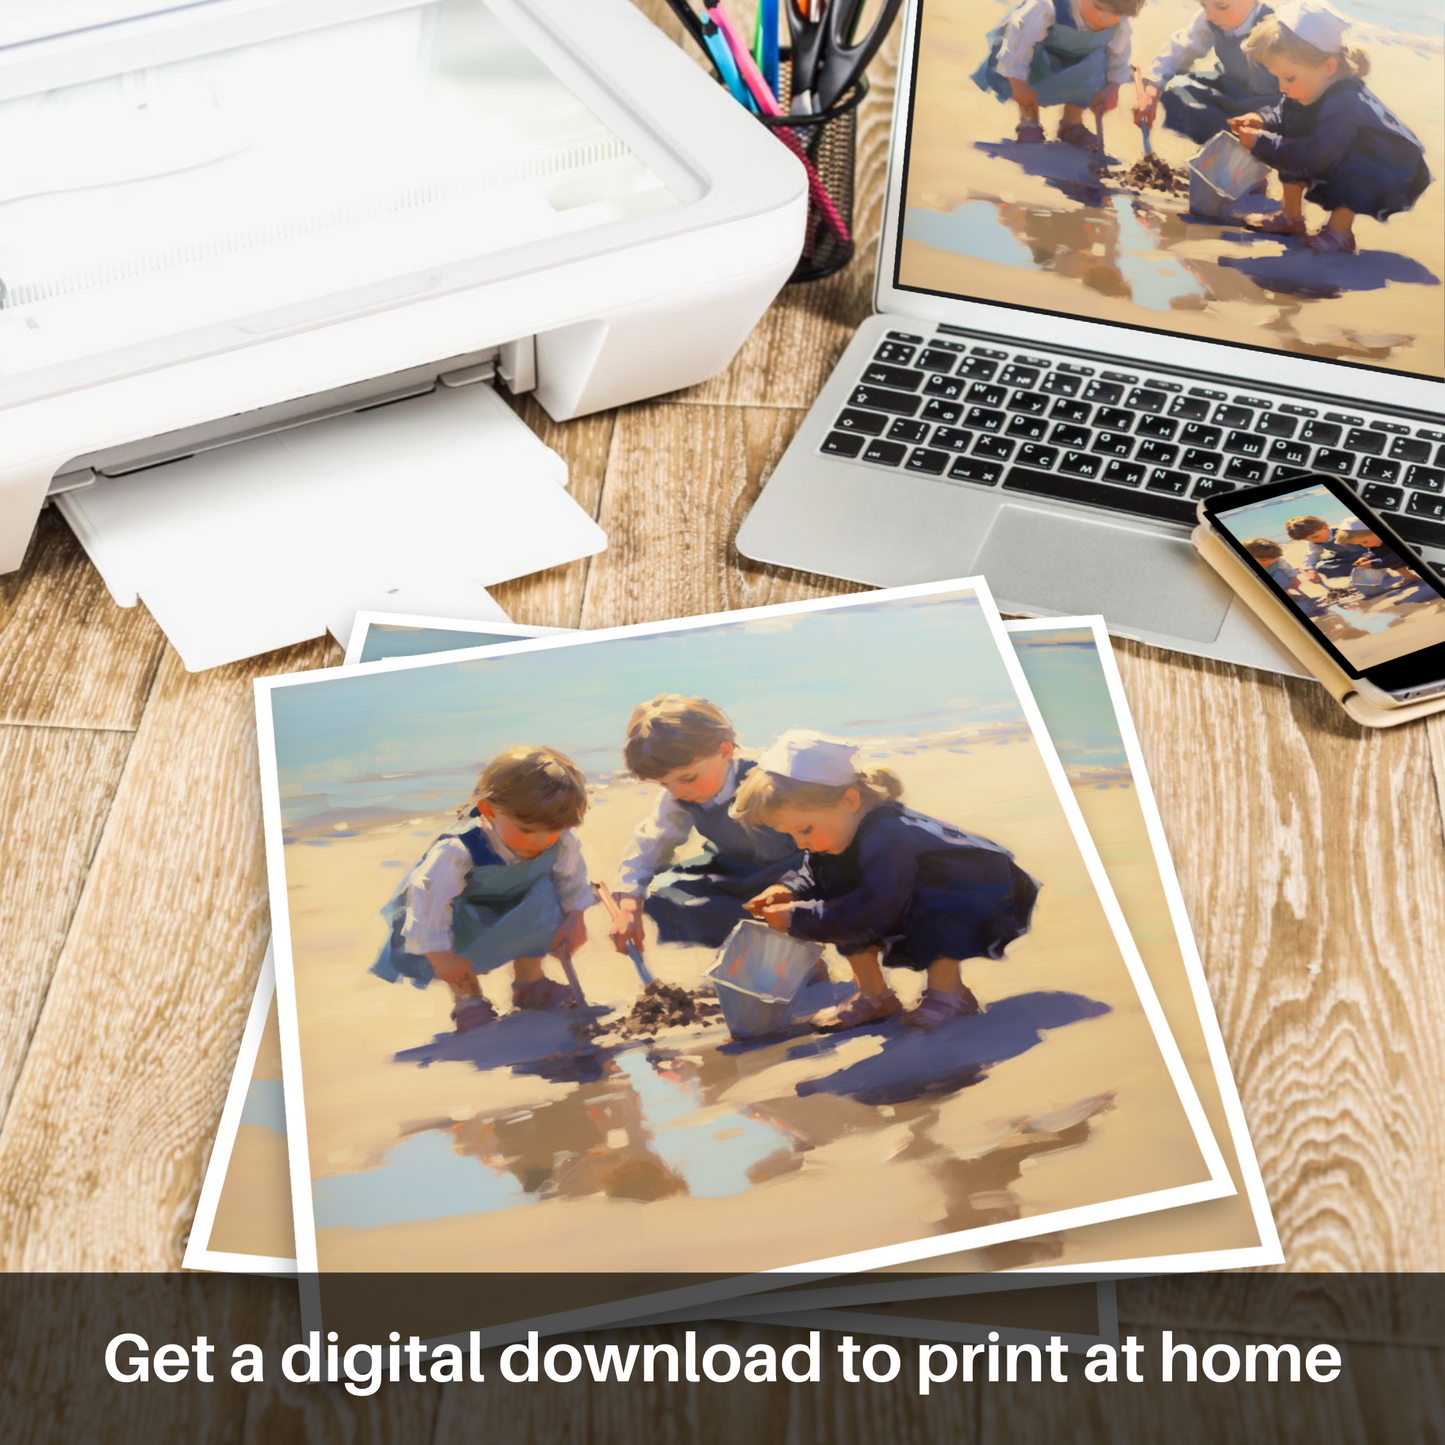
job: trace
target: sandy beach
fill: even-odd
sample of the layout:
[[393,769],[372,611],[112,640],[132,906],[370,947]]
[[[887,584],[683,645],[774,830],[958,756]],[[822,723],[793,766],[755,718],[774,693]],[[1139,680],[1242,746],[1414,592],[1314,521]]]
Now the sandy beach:
[[[984,726],[977,748],[956,739],[882,758],[902,775],[910,801],[1006,843],[1045,884],[1033,929],[1001,962],[971,961],[965,975],[987,1011],[928,1038],[905,1038],[895,1022],[840,1036],[791,1038],[738,1048],[719,1026],[663,1031],[652,1045],[580,1050],[555,1015],[518,1015],[461,1040],[448,1033],[444,992],[388,985],[364,973],[383,937],[379,909],[446,815],[295,839],[286,849],[311,1164],[320,1218],[390,1209],[391,1221],[318,1228],[322,1269],[428,1269],[687,1270],[773,1267],[1197,1181],[1207,1174],[1071,837],[1062,830],[1035,745]],[[630,831],[653,804],[652,787],[621,779],[597,788],[582,839],[597,875],[609,877]],[[630,963],[610,949],[601,908],[589,913],[590,942],[575,959],[590,1002],[626,1011],[639,988]],[[646,957],[658,977],[694,987],[713,960],[711,951],[651,943]],[[471,1212],[435,1213],[436,1190],[448,1190],[460,1164],[479,1203]],[[1133,794],[1118,787],[1098,799],[1126,816]],[[489,997],[506,1008],[504,976],[484,979]],[[906,1003],[918,991],[915,975],[894,973]],[[1007,1045],[969,1045],[1000,1029],[1017,1038]],[[818,1007],[847,991],[837,983],[818,985]]]
[[[986,35],[1010,8],[1001,0],[930,0],[923,11],[900,284],[1322,358],[1370,364],[1438,377],[1445,371],[1445,292],[1445,193],[1438,178],[1410,210],[1381,223],[1361,217],[1356,226],[1359,255],[1315,256],[1298,245],[1248,230],[1231,220],[1207,223],[1191,216],[1188,196],[1131,190],[1101,175],[1089,156],[1061,143],[1023,147],[1012,139],[1018,111],[978,88],[970,78],[986,54]],[[1445,116],[1439,79],[1444,60],[1438,38],[1426,45],[1363,30],[1357,36],[1372,60],[1368,84],[1418,136],[1437,178],[1445,161]],[[1167,37],[1197,14],[1196,0],[1154,0],[1133,23],[1133,59],[1147,68]],[[1126,85],[1103,127],[1110,166],[1125,169],[1143,155],[1141,136],[1130,115],[1133,87]],[[1174,167],[1185,167],[1197,145],[1157,124],[1153,129],[1154,150]],[[1275,209],[1280,185],[1271,177],[1270,195],[1250,197],[1236,212]],[[1052,138],[1059,111],[1044,111],[1045,129]],[[1318,207],[1306,206],[1312,229],[1325,219]]]

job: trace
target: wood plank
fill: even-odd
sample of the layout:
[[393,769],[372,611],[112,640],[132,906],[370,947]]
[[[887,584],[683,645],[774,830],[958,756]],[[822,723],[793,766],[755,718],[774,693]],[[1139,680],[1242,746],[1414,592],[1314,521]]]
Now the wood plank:
[[794,411],[652,403],[619,411],[599,520],[609,535],[609,550],[594,560],[587,582],[581,625],[592,628],[687,616],[863,590],[835,579],[744,563],[732,545],[735,532],[802,417]]
[[315,643],[209,672],[189,675],[167,648],[72,922],[0,1135],[0,1269],[172,1269],[178,1267],[203,1168],[221,1110],[268,929],[251,681],[256,676],[304,669],[339,655],[333,645]]
[[1299,1270],[1438,1270],[1445,1267],[1445,1077],[1439,1067],[1439,1039],[1445,1031],[1445,976],[1439,968],[1439,939],[1445,935],[1445,847],[1435,806],[1427,729],[1359,729],[1316,685],[1120,642],[1116,650],[1290,1267]]
[[[555,423],[532,397],[506,398],[545,444],[553,448],[566,460],[569,469],[568,492],[593,518],[598,518],[612,437],[614,413],[606,412],[564,423]],[[502,584],[489,590],[515,622],[541,626],[578,627],[586,579],[593,559],[584,559]]]
[[43,510],[24,563],[20,570],[0,577],[0,722],[96,729],[134,730],[164,644],[159,629],[144,608],[119,609],[111,599],[99,575],[55,508]]
[[0,975],[0,1115],[3,1119],[51,983],[52,976],[132,742],[132,735],[123,732],[0,726],[0,856],[6,860],[5,888],[0,891],[0,936],[6,940],[6,967]]

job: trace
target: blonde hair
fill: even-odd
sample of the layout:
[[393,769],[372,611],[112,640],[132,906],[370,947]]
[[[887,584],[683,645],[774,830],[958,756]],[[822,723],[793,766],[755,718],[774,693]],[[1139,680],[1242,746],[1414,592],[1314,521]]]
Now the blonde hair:
[[760,767],[751,770],[739,788],[731,809],[732,815],[751,826],[766,825],[781,807],[792,806],[808,809],[827,809],[838,805],[850,789],[856,789],[860,798],[860,811],[865,813],[885,802],[896,800],[903,792],[902,782],[890,769],[879,768],[856,772],[851,783],[836,785],[807,782],[768,772]]
[[1263,561],[1276,559],[1282,556],[1282,548],[1276,543],[1268,539],[1260,538],[1254,538],[1244,541],[1243,546],[1247,553],[1258,560]]
[[635,708],[629,720],[623,752],[628,771],[640,778],[655,781],[674,770],[716,753],[724,744],[736,742],[735,731],[722,711],[706,699],[672,694],[661,694]]
[[581,770],[565,755],[549,747],[520,745],[496,755],[482,772],[470,802],[485,802],[526,828],[560,830],[576,826],[582,821],[588,807],[587,786]]
[[1320,67],[1333,58],[1337,63],[1336,74],[1341,78],[1366,76],[1371,69],[1368,54],[1358,46],[1344,45],[1337,51],[1330,52],[1322,50],[1301,38],[1281,23],[1276,16],[1270,15],[1254,28],[1242,46],[1244,55],[1267,67],[1272,59],[1289,59],[1313,67]]

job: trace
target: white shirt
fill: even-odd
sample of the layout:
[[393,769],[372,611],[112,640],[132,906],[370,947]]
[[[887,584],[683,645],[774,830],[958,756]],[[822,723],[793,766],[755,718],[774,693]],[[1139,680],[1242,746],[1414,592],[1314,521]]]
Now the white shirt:
[[[1017,79],[1027,82],[1034,51],[1058,22],[1052,0],[1024,0],[1004,21],[1005,30],[996,64],[997,72],[1007,79]],[[1130,80],[1131,28],[1126,17],[1110,29],[1110,37],[1105,50],[1107,82],[1121,84]],[[1070,0],[1070,9],[1080,29],[1087,30],[1077,0]]]
[[[614,893],[619,896],[643,897],[656,874],[664,869],[694,829],[692,814],[663,788],[652,815],[635,829],[618,871]],[[724,804],[731,800],[738,788],[738,757],[730,760],[722,786],[708,802],[709,806]]]
[[[475,865],[465,844],[455,835],[437,839],[406,879],[407,903],[401,933],[406,952],[417,954],[452,951],[453,942],[451,905],[464,889],[466,878]],[[586,863],[575,830],[562,831],[551,871],[564,912],[582,911],[593,902]],[[485,819],[477,820],[489,844],[503,863],[517,862],[520,857],[505,846]]]
[[[1145,78],[1162,89],[1169,79],[1189,69],[1214,49],[1216,31],[1201,8],[1188,25],[1172,36],[1158,56]],[[1259,22],[1260,4],[1255,4],[1242,24],[1224,32],[1233,36],[1247,35]]]

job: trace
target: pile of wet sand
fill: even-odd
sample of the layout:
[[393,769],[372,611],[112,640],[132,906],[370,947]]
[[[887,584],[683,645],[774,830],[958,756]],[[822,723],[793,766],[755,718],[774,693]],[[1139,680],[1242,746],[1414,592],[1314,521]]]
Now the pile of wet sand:
[[711,989],[690,990],[656,980],[647,985],[625,1018],[605,1025],[605,1032],[626,1038],[655,1034],[659,1029],[709,1023],[721,1017],[721,1010]]
[[1187,172],[1176,169],[1157,154],[1147,154],[1125,170],[1113,170],[1104,172],[1105,178],[1123,187],[1138,190],[1151,189],[1174,195],[1188,194],[1189,184]]

